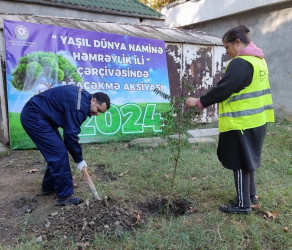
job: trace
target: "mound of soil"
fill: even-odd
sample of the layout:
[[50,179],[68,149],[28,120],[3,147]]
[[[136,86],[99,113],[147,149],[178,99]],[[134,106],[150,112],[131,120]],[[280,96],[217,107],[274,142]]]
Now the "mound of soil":
[[139,205],[140,210],[135,209],[127,203],[106,197],[100,201],[96,200],[88,200],[85,202],[76,206],[72,205],[62,208],[61,212],[55,212],[45,219],[45,223],[39,233],[40,238],[49,240],[56,237],[73,238],[75,242],[82,243],[91,242],[94,240],[96,233],[116,234],[116,235],[120,236],[127,231],[132,231],[137,224],[141,225],[149,215],[173,215],[178,216],[186,214],[189,211],[191,203],[186,200],[181,200],[169,201],[166,199],[159,200],[158,198]]
[[74,242],[91,242],[95,237],[95,233],[101,233],[122,235],[126,231],[131,231],[137,220],[137,211],[130,207],[125,203],[108,198],[105,198],[100,201],[96,200],[89,200],[76,206],[72,205],[62,208],[61,212],[52,213],[45,221],[45,223],[39,234],[42,239],[50,239],[55,237],[74,238]]

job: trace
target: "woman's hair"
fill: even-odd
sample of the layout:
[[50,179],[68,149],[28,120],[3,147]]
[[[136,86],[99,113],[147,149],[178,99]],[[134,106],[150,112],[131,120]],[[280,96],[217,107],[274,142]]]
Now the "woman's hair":
[[240,41],[247,45],[248,43],[249,45],[250,41],[248,34],[251,31],[244,25],[240,25],[227,31],[224,35],[222,39],[222,42],[225,43],[231,43],[235,42],[236,39],[240,39]]
[[98,103],[100,105],[105,102],[108,110],[110,107],[110,99],[108,95],[102,92],[97,92],[93,94],[93,98],[96,98],[96,103]]

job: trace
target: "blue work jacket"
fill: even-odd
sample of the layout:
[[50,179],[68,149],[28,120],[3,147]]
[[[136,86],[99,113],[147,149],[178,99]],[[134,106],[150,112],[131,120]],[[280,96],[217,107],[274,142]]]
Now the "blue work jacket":
[[31,98],[28,102],[33,106],[35,110],[40,112],[41,116],[51,124],[54,129],[61,128],[63,129],[63,138],[67,149],[76,163],[83,161],[82,153],[82,149],[79,143],[78,144],[79,139],[78,135],[81,131],[81,126],[90,114],[90,110],[92,94],[76,86],[71,85],[67,85],[49,89]]

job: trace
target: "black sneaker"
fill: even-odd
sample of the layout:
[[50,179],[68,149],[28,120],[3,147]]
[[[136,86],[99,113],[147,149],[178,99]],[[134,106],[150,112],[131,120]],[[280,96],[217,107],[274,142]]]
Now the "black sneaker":
[[77,197],[69,196],[71,197],[66,197],[62,198],[60,197],[56,199],[56,205],[59,206],[73,205],[77,205],[83,202],[82,199],[81,199]]
[[257,205],[258,204],[258,200],[257,200],[256,196],[250,196],[251,204],[253,205]]
[[47,196],[51,194],[55,193],[55,189],[42,189],[41,192],[42,196]]
[[251,212],[251,208],[249,207],[240,207],[236,205],[232,204],[234,205],[229,204],[225,206],[221,206],[220,205],[219,210],[226,213],[237,214],[250,214]]

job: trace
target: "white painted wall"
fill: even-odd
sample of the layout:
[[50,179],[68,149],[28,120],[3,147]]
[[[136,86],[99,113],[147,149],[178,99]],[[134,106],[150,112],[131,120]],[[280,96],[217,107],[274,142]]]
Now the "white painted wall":
[[195,0],[191,1],[185,1],[185,3],[167,7],[167,10],[164,10],[167,18],[165,22],[166,26],[173,27],[179,27],[211,20],[241,13],[247,11],[272,5],[290,1],[292,0],[228,0]]

